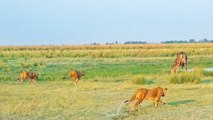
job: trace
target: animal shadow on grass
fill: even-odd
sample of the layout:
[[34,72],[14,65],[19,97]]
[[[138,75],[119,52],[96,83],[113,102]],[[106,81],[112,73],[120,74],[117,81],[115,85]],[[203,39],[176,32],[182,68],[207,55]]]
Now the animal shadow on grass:
[[184,104],[189,104],[195,102],[197,100],[182,100],[178,101],[169,102],[166,104],[176,106]]

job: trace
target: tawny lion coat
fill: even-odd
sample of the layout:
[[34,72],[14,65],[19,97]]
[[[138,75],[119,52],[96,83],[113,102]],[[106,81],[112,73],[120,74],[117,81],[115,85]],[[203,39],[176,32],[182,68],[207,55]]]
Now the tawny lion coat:
[[178,68],[178,67],[182,66],[182,70],[185,65],[185,67],[187,71],[188,58],[186,54],[187,53],[181,52],[177,54],[177,57],[173,66],[170,72],[172,73],[170,74],[174,74]]
[[144,99],[146,100],[150,100],[154,101],[155,106],[156,108],[158,107],[158,103],[159,101],[163,104],[165,104],[165,102],[163,102],[160,100],[161,96],[164,97],[165,95],[165,90],[166,92],[167,88],[164,89],[160,87],[159,87],[152,89],[148,89],[142,88],[137,90],[133,95],[130,100],[126,100],[125,103],[128,105],[129,104],[136,99],[137,99],[137,101],[133,107],[132,106],[131,111],[135,111],[134,110]]
[[38,78],[38,73],[34,72],[23,71],[21,74],[19,79],[18,79],[21,83],[28,78],[29,78],[30,82],[31,82],[35,83],[35,79]]
[[76,83],[80,80],[81,76],[84,76],[85,75],[83,70],[82,72],[80,71],[71,70],[69,74],[69,75],[75,82]]

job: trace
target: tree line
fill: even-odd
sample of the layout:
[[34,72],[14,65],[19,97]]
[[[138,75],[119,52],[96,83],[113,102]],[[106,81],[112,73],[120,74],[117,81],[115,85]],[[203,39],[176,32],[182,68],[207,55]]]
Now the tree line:
[[[213,43],[213,40],[209,40],[205,38],[204,39],[198,40],[193,39],[185,40],[172,40],[162,41],[161,43],[165,44],[176,43]],[[122,44],[148,44],[148,42],[146,41],[127,41]],[[121,44],[123,43],[118,43],[120,42],[116,41],[114,42],[108,43],[110,42],[105,43],[106,45]],[[100,45],[100,43],[99,43],[93,42],[95,43],[91,43],[91,45]]]
[[163,41],[160,43],[166,43],[164,44],[173,43],[213,43],[213,40],[209,40],[205,38],[204,39],[198,40],[193,39],[185,40],[175,40]]

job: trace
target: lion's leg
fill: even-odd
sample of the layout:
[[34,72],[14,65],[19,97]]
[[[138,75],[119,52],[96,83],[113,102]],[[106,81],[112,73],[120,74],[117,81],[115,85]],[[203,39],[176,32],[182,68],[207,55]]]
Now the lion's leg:
[[127,103],[125,104],[128,105],[134,100],[127,100],[123,103]]
[[139,98],[135,104],[131,109],[131,112],[133,112],[136,107],[142,102],[144,98],[139,99],[141,98]]
[[184,66],[184,63],[182,63],[182,70]]
[[174,74],[174,69],[172,68],[170,72],[172,74]]
[[171,70],[171,74],[172,74],[176,73],[178,68],[180,64],[175,63],[172,69]]
[[76,83],[76,79],[74,78],[71,79]]
[[171,70],[171,74],[173,74],[177,72],[176,69],[177,71],[177,66],[173,67]]
[[174,73],[177,73],[178,70],[177,70],[179,66],[180,65],[176,65],[174,68]]
[[23,81],[23,79],[20,79],[20,83],[24,82]]
[[75,79],[75,84],[77,84],[78,80],[78,79],[79,78]]
[[155,108],[159,107],[158,106],[159,99],[155,99],[154,104],[155,104]]
[[126,103],[126,105],[128,105],[133,101],[134,101],[138,92],[137,90],[128,101],[127,99],[124,103]]
[[29,82],[30,85],[32,83],[32,79],[30,79]]
[[133,101],[135,100],[135,95],[133,95],[130,100],[126,100],[125,102],[127,106],[128,105]]
[[33,80],[32,78],[32,82],[35,84],[36,83],[34,78]]
[[133,99],[131,100],[125,101],[126,105],[128,105],[135,100]]

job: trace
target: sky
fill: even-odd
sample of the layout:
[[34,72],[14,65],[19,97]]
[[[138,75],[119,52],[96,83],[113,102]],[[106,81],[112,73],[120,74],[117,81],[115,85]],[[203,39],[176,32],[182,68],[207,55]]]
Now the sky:
[[194,39],[198,40],[206,38],[212,40],[213,38],[213,0],[0,0],[0,45],[81,45],[93,43],[98,43],[102,44],[114,42],[123,43],[127,41],[146,41],[149,43],[160,43],[161,41],[174,40],[185,40]]

